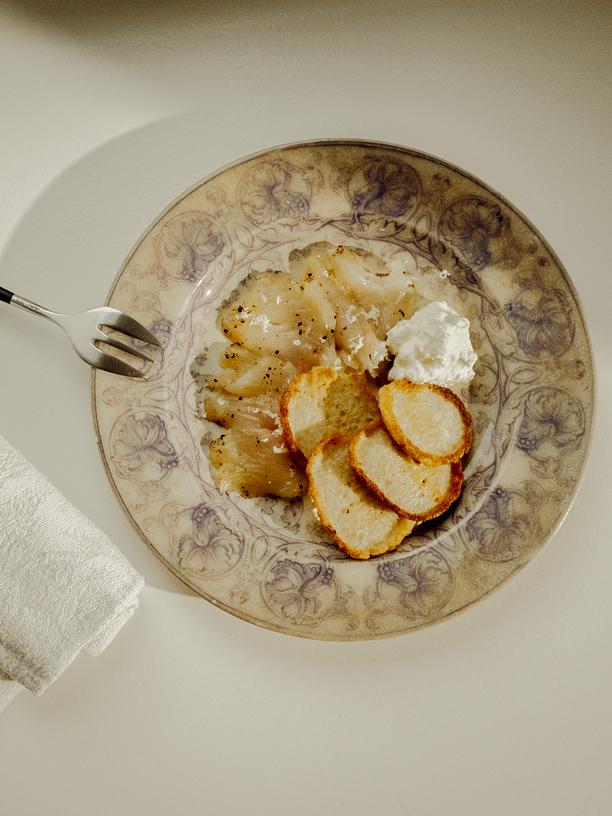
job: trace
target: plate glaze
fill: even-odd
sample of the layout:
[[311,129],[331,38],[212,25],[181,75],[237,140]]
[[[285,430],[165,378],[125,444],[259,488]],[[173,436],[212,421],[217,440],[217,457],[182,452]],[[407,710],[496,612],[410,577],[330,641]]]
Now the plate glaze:
[[[483,597],[523,566],[550,537],[569,509],[588,451],[593,403],[593,371],[589,343],[576,293],[560,261],[531,223],[499,194],[460,169],[418,151],[379,143],[338,140],[289,145],[245,158],[205,179],[175,201],[146,232],[121,268],[106,302],[135,316],[157,335],[163,346],[147,383],[94,372],[93,407],[96,432],[106,470],[117,497],[140,535],[175,574],[201,596],[245,620],[292,635],[334,640],[367,639],[403,633],[443,618]],[[302,500],[246,499],[216,490],[201,439],[210,440],[219,430],[196,417],[194,384],[189,369],[194,356],[220,338],[214,324],[218,306],[251,269],[286,268],[290,250],[320,240],[358,245],[410,270],[425,295],[448,302],[471,321],[472,340],[479,357],[474,380],[462,394],[474,419],[474,445],[465,469],[465,485],[459,501],[443,517],[424,525],[396,551],[364,562],[351,561],[330,544]]]

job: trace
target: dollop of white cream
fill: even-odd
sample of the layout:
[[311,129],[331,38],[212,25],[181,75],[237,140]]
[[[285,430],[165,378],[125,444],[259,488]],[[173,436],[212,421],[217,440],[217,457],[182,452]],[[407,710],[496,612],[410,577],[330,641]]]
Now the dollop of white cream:
[[469,382],[474,376],[473,367],[477,360],[470,338],[468,319],[461,316],[445,302],[435,301],[420,309],[410,319],[399,321],[387,334],[387,344],[390,352],[396,356],[388,376],[390,380],[409,379],[418,383],[427,382],[449,387]]

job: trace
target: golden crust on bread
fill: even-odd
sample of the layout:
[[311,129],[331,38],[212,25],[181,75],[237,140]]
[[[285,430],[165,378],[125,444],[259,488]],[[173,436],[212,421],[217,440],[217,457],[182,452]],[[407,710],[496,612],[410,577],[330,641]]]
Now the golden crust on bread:
[[350,370],[339,371],[333,368],[317,366],[295,378],[283,395],[280,405],[281,424],[286,442],[290,450],[307,458],[322,439],[334,433],[353,433],[379,415],[377,400],[369,386],[366,375]]
[[443,513],[459,496],[463,482],[462,463],[456,462],[431,466],[416,462],[397,446],[387,431],[382,420],[376,420],[361,431],[352,439],[349,448],[349,457],[351,465],[370,490],[400,515],[416,521],[429,520]]
[[408,380],[396,380],[382,387],[378,393],[380,411],[385,425],[389,433],[406,454],[421,464],[438,465],[460,461],[472,445],[472,423],[470,415],[460,398],[448,388],[428,383],[418,384]]
[[308,461],[309,492],[319,520],[341,550],[356,559],[365,559],[396,549],[413,529],[415,522],[400,516],[377,498],[361,481],[350,465],[348,451],[351,435],[335,434],[325,439],[316,447]]

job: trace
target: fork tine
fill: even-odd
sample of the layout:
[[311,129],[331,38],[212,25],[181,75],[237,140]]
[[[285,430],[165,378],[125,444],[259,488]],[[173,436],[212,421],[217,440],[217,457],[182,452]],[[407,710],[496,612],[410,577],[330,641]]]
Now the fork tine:
[[149,362],[153,362],[152,358],[146,355],[139,350],[119,340],[113,336],[105,334],[102,330],[98,330],[95,340],[101,342],[128,353],[138,358]]
[[101,319],[100,325],[117,330],[129,336],[153,345],[160,346],[159,340],[149,331],[137,321],[128,315],[118,310],[109,308]]
[[89,354],[89,359],[85,360],[90,364],[96,368],[112,373],[130,377],[147,379],[144,373],[121,360],[101,351],[92,345],[92,350]]

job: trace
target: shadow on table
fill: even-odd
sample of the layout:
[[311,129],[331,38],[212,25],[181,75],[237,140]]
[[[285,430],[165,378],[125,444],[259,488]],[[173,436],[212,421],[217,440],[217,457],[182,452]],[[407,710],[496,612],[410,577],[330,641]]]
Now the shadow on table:
[[[133,36],[152,30],[161,30],[172,23],[173,34],[181,31],[182,26],[204,27],[211,22],[219,23],[228,22],[239,16],[246,19],[262,13],[268,14],[287,10],[287,0],[176,0],[172,2],[165,0],[58,0],[51,2],[47,0],[6,0],[7,7],[27,18],[29,22],[55,29],[60,33],[87,40],[103,40],[125,34],[128,40]],[[328,6],[327,0],[310,0],[309,6]],[[354,0],[340,0],[336,4],[340,10]]]
[[[206,48],[211,37],[228,35],[228,28],[234,37],[259,38],[272,31],[281,35],[284,27],[296,25],[309,32],[315,43],[328,37],[336,30],[345,33],[356,25],[383,18],[394,20],[396,24],[409,26],[413,18],[444,16],[446,10],[456,7],[454,0],[380,0],[375,5],[358,0],[311,0],[307,3],[296,0],[160,0],[11,0],[5,0],[6,7],[15,14],[26,18],[29,23],[41,26],[92,47],[103,44],[105,51],[125,52],[134,46],[169,47],[177,51],[192,47]],[[484,0],[463,0],[462,6],[465,10],[482,6]]]
[[[202,167],[201,133],[206,124],[194,114],[161,120],[118,137],[77,160],[52,181],[36,199],[17,226],[0,255],[0,278],[6,285],[60,311],[77,311],[103,302],[116,272],[135,239],[167,202],[206,170]],[[33,455],[37,465],[79,510],[106,532],[145,579],[149,586],[185,594],[191,592],[170,574],[139,539],[119,509],[105,477],[89,420],[89,374],[60,334],[49,332],[45,321],[31,321],[24,326],[23,316],[8,309],[2,316],[0,343],[18,344],[23,363],[23,377],[15,382],[15,400],[0,408],[0,420],[20,403],[20,394],[28,394],[28,380],[43,368],[53,367],[52,381],[42,403],[25,412],[14,441],[24,453]],[[177,149],[176,161],[156,161],[159,157]],[[65,446],[69,442],[71,453],[67,464]],[[75,479],[74,469],[85,475]]]

